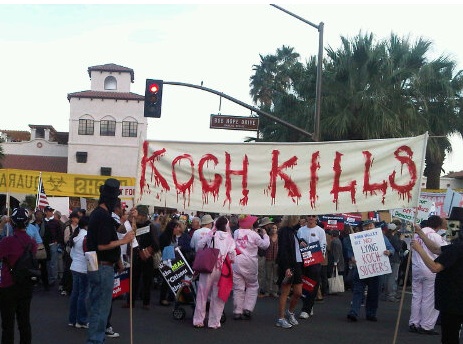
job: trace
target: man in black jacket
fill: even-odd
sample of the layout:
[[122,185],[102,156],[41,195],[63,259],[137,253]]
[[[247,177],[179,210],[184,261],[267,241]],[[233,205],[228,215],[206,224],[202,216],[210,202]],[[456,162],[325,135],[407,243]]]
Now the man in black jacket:
[[[130,218],[136,227],[136,239],[138,246],[133,248],[131,260],[131,265],[133,269],[132,274],[132,307],[135,307],[135,301],[139,291],[140,277],[142,280],[142,286],[141,290],[142,300],[142,308],[146,310],[150,310],[150,303],[151,291],[154,275],[153,254],[159,251],[159,233],[156,228],[157,228],[149,219],[149,214],[148,207],[144,205],[138,205],[130,211]],[[126,305],[127,307],[131,305]]]

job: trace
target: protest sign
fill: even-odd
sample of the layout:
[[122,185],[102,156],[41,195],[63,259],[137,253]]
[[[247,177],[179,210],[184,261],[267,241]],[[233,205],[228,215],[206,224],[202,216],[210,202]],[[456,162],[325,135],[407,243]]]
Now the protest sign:
[[180,289],[182,285],[182,281],[193,276],[193,272],[191,268],[184,257],[179,248],[178,247],[174,249],[175,254],[175,258],[170,260],[165,261],[161,261],[159,268],[160,272],[174,294]]
[[335,214],[339,212],[357,212],[415,206],[418,201],[427,134],[418,137],[371,140],[301,143],[231,143],[144,141],[141,147],[135,194],[135,203],[163,207],[179,208],[221,213],[247,213],[264,215],[279,214]]
[[323,215],[319,217],[320,222],[325,226],[322,227],[326,230],[337,230],[342,231],[344,228],[344,224],[345,218],[341,215]]
[[302,285],[303,291],[310,292],[312,292],[314,289],[317,283],[316,281],[305,276],[302,276]]
[[350,233],[350,238],[359,275],[360,280],[361,279],[387,274],[392,272],[388,256],[384,255],[384,251],[386,250],[383,234],[380,228],[376,228],[374,229],[351,234]]
[[129,292],[130,288],[130,281],[129,274],[130,268],[126,268],[121,272],[119,272],[115,273],[114,279],[113,298],[116,298],[124,294]]
[[[419,224],[424,220],[426,220],[430,216],[432,211],[435,210],[434,204],[432,200],[420,197],[419,199],[418,208],[408,208],[394,209],[390,211],[392,217],[398,218],[412,223],[415,219],[415,223]],[[415,214],[415,209],[416,211],[416,217]]]
[[348,224],[353,227],[358,226],[362,221],[362,214],[360,213],[342,213],[341,216],[343,216],[344,220],[344,222]]
[[308,243],[306,247],[301,247],[300,249],[303,261],[304,267],[310,266],[316,264],[320,264],[324,259],[323,255],[319,241],[315,241],[317,242]]

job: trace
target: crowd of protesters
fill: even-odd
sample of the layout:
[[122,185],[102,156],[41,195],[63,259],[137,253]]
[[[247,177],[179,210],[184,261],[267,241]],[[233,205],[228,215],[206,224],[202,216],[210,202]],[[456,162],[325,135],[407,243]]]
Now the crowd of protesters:
[[[2,218],[0,254],[4,262],[7,254],[1,251],[10,236],[24,229],[38,250],[45,250],[39,260],[41,275],[38,288],[48,291],[57,289],[63,296],[70,296],[68,320],[69,327],[89,329],[88,343],[104,342],[105,337],[119,337],[110,324],[112,304],[109,300],[110,289],[96,283],[102,279],[88,269],[85,254],[88,250],[97,252],[100,269],[112,287],[113,274],[129,263],[133,270],[132,299],[124,295],[123,308],[136,307],[139,299],[143,309],[148,310],[152,307],[151,293],[153,288],[159,288],[159,306],[170,306],[176,298],[157,268],[164,255],[178,247],[190,265],[194,262],[195,253],[206,246],[214,245],[220,251],[218,261],[212,272],[199,274],[193,323],[194,327],[220,328],[223,309],[230,294],[233,301],[233,320],[252,320],[255,305],[259,298],[270,297],[275,299],[276,327],[290,328],[313,316],[315,304],[322,302],[330,292],[326,281],[335,272],[343,276],[345,290],[352,290],[352,302],[346,306],[348,322],[359,321],[361,305],[365,305],[366,321],[378,321],[379,300],[398,303],[400,297],[399,286],[411,283],[413,295],[409,331],[421,334],[438,334],[434,327],[438,319],[439,309],[444,312],[446,324],[453,322],[442,330],[446,337],[451,338],[459,324],[447,309],[445,298],[437,308],[434,303],[436,273],[441,274],[449,269],[460,252],[453,252],[451,258],[439,259],[441,248],[449,243],[437,232],[445,227],[445,222],[438,216],[431,217],[417,229],[413,239],[404,224],[396,220],[390,223],[365,220],[353,225],[345,224],[342,230],[326,228],[316,215],[258,217],[249,215],[187,214],[175,212],[150,214],[147,206],[139,205],[128,211],[108,186],[106,195],[89,217],[82,208],[71,211],[66,224],[59,220],[62,215],[49,206],[31,213],[25,221]],[[382,253],[389,258],[392,273],[360,279],[349,234],[382,228],[386,250]],[[301,249],[318,241],[324,260],[314,265],[304,266]],[[18,325],[25,344],[30,341],[30,322],[23,312],[23,317],[18,317]],[[3,274],[0,283],[0,298],[8,297],[11,288]],[[410,247],[417,248],[413,253],[408,282],[403,278]],[[4,319],[2,308],[3,337],[11,333],[11,322]],[[222,282],[223,269],[229,269],[232,279]],[[303,288],[305,281],[311,281],[311,288]],[[101,294],[109,294],[103,306]],[[108,229],[103,237],[99,231],[104,227]],[[93,308],[88,304],[89,297],[93,297]],[[8,274],[3,263],[2,273]],[[221,289],[220,283],[225,283],[226,288]],[[447,339],[442,343],[454,343]]]

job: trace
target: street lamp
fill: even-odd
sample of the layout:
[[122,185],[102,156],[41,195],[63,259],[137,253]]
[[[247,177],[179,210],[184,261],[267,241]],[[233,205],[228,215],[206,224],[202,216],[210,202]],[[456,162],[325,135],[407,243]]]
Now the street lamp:
[[317,29],[319,33],[319,46],[317,62],[316,88],[315,112],[314,117],[314,132],[312,136],[314,141],[320,141],[320,120],[321,98],[322,69],[323,51],[323,36],[324,24],[325,23],[321,22],[317,25],[287,10],[275,4],[270,5],[292,16]]

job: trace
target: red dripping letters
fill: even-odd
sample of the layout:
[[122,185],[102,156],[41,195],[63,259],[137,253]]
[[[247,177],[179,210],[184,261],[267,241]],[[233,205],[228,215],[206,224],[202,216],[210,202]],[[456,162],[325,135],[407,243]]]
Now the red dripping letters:
[[[362,183],[362,192],[364,197],[380,197],[383,204],[388,192],[394,192],[404,199],[411,199],[413,190],[418,180],[418,169],[413,159],[413,150],[408,146],[403,145],[395,150],[391,158],[391,168],[387,175],[381,172],[382,178],[375,178],[374,154],[368,150],[357,153],[359,157],[358,167],[362,166],[360,159],[363,159],[363,180],[357,173],[343,176],[343,165],[352,166],[352,162],[343,164],[343,153],[336,151],[332,159],[332,167],[322,166],[320,150],[304,156],[305,161],[296,155],[283,155],[280,150],[274,149],[268,157],[267,171],[261,162],[257,168],[247,154],[223,152],[222,154],[205,153],[199,158],[187,153],[171,156],[165,147],[156,149],[149,155],[149,140],[143,143],[139,188],[140,194],[153,194],[159,200],[163,193],[172,192],[171,188],[175,190],[177,198],[182,195],[184,204],[189,202],[190,195],[194,188],[200,188],[204,205],[222,199],[222,206],[236,204],[244,208],[251,200],[253,188],[248,185],[251,171],[261,173],[257,178],[261,187],[261,192],[269,198],[269,205],[275,204],[279,198],[290,198],[296,205],[302,200],[307,201],[312,209],[316,209],[320,199],[327,200],[326,194],[321,198],[319,194],[319,183],[325,187],[327,182],[331,185],[332,202],[336,204],[337,210],[341,194],[348,193],[351,204],[357,204],[357,184]],[[403,174],[404,168],[408,172],[405,184]],[[299,177],[296,180],[291,170],[296,170]],[[402,175],[401,184],[397,183],[398,175]],[[170,175],[165,167],[170,165]],[[305,176],[301,177],[301,171],[305,171]],[[320,179],[320,171],[323,167],[323,172]],[[264,186],[266,177],[269,182]],[[238,191],[241,195],[234,198]],[[328,160],[325,155],[325,166]],[[400,165],[399,171],[395,166]],[[257,176],[253,176],[254,182]]]

